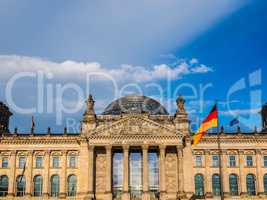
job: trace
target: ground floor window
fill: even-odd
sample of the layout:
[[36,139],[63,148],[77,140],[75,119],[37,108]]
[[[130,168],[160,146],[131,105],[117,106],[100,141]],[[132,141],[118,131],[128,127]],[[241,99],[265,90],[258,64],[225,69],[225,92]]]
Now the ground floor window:
[[195,177],[195,195],[198,196],[203,196],[204,194],[204,179],[202,174],[197,174]]
[[9,181],[7,176],[5,175],[4,175],[0,177],[0,196],[3,197],[7,195],[8,193],[8,185]]
[[219,174],[214,174],[212,177],[212,191],[214,196],[219,196],[220,194],[220,178]]
[[17,177],[16,182],[16,196],[24,196],[25,194],[26,183],[25,178],[25,177],[21,175]]
[[246,178],[247,190],[247,194],[250,195],[256,195],[255,180],[255,176],[252,174],[248,174]]

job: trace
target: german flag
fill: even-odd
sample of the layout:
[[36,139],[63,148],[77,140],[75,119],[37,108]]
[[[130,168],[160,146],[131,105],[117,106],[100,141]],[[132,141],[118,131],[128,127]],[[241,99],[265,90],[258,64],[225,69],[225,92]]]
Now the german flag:
[[200,141],[201,139],[209,129],[214,128],[218,126],[218,115],[217,104],[215,104],[208,116],[206,118],[201,125],[198,130],[193,136],[193,146],[197,145]]

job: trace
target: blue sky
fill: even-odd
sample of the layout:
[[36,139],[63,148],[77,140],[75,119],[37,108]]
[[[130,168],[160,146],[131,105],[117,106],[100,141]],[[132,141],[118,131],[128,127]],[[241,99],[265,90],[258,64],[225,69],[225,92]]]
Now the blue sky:
[[[266,1],[262,0],[204,0],[200,1],[188,0],[176,1],[172,0],[162,1],[158,0],[138,1],[88,1],[84,0],[76,1],[38,1],[1,0],[0,5],[0,67],[1,71],[0,80],[0,100],[8,102],[5,92],[11,77],[18,72],[25,71],[35,72],[41,70],[53,73],[53,79],[45,81],[54,87],[58,84],[76,83],[86,91],[83,74],[87,72],[98,72],[111,74],[118,82],[120,89],[127,84],[138,84],[144,94],[156,98],[165,105],[170,113],[175,113],[175,94],[179,93],[187,97],[187,106],[194,130],[208,112],[215,100],[219,100],[220,122],[230,131],[236,129],[228,127],[229,121],[236,115],[240,115],[243,122],[242,129],[248,130],[247,124],[260,128],[260,118],[257,111],[262,103],[267,102],[265,74],[266,74],[267,26]],[[43,112],[35,112],[26,114],[14,113],[11,122],[11,130],[17,126],[21,132],[27,132],[31,125],[31,115],[35,116],[38,132],[44,132],[49,125],[56,132],[62,131],[68,117],[74,117],[77,121],[81,119],[84,107],[73,114],[63,113],[63,119],[60,124],[56,123],[56,109],[48,113],[46,105]],[[26,78],[15,85],[13,94],[16,103],[21,106],[28,107],[37,102],[36,81]],[[90,87],[96,101],[96,109],[99,114],[114,97],[108,81],[96,80]],[[74,104],[84,104],[76,100],[75,93],[71,92],[64,94],[64,102],[70,107]],[[193,98],[191,89],[184,87],[176,93],[176,88],[186,83],[197,89],[197,95]],[[162,94],[147,86],[151,83],[156,83],[164,89]],[[227,100],[227,94],[235,85],[238,80],[240,89],[236,91]],[[202,99],[198,88],[209,85]],[[164,73],[170,71],[171,77],[169,83]],[[124,94],[138,91],[129,87]],[[246,87],[241,87],[243,80]],[[53,102],[59,101],[55,96]],[[227,107],[230,103],[231,113]]]

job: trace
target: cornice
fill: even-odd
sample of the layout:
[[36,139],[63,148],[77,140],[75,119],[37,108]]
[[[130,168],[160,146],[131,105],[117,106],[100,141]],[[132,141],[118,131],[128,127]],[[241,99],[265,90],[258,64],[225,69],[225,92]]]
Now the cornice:
[[85,139],[79,136],[38,136],[34,135],[36,136],[24,135],[26,136],[12,136],[2,137],[0,141],[0,145],[11,144],[25,145],[36,144],[78,144],[84,140]]
[[[242,134],[230,135],[224,134],[220,136],[220,143],[225,144],[229,144],[233,143],[237,144],[246,143],[253,143],[262,144],[267,143],[267,134],[260,134],[248,135]],[[217,135],[206,135],[202,138],[201,143],[202,144],[209,143],[207,144],[213,143],[217,143],[218,141]]]

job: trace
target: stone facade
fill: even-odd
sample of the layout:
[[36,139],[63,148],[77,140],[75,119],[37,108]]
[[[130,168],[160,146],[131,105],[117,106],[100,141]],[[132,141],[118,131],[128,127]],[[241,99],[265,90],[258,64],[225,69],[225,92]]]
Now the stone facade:
[[[173,115],[169,115],[163,107],[155,101],[146,97],[125,97],[122,102],[128,106],[121,113],[116,101],[116,110],[113,114],[112,103],[102,115],[96,115],[94,111],[94,101],[91,95],[87,101],[87,109],[83,117],[81,133],[77,134],[69,134],[65,131],[60,136],[49,133],[43,135],[33,133],[27,134],[9,133],[7,128],[3,129],[0,143],[0,199],[91,199],[104,200],[119,199],[123,200],[138,199],[146,200],[161,199],[165,200],[206,198],[207,199],[218,199],[212,180],[213,175],[219,173],[219,168],[216,164],[218,152],[217,135],[206,135],[198,146],[192,148],[188,117],[184,107],[184,101],[182,97],[177,98],[177,112]],[[267,172],[267,134],[254,132],[247,135],[243,133],[229,134],[222,132],[220,136],[222,151],[222,172],[224,193],[225,199],[266,199],[267,182],[264,184],[264,176]],[[141,196],[137,197],[132,195],[130,187],[130,178],[131,164],[129,163],[130,153],[137,150],[142,156],[142,173]],[[113,182],[113,155],[118,151],[122,153],[123,175],[121,193],[118,197],[114,195]],[[151,195],[149,178],[150,170],[149,156],[151,151],[156,152],[158,156],[159,183],[156,196]],[[237,194],[233,195],[230,191],[229,178],[230,174],[235,174],[238,178]],[[247,174],[255,175],[255,194],[248,192],[247,181]],[[199,195],[196,191],[196,175],[201,175],[203,179],[203,194]],[[37,177],[41,177],[42,181],[37,184]],[[17,178],[21,175],[24,175],[25,180]],[[3,111],[10,116],[11,112]],[[159,112],[155,111],[159,105]],[[4,189],[6,181],[8,177],[7,185]],[[18,185],[24,185],[20,189]]]

